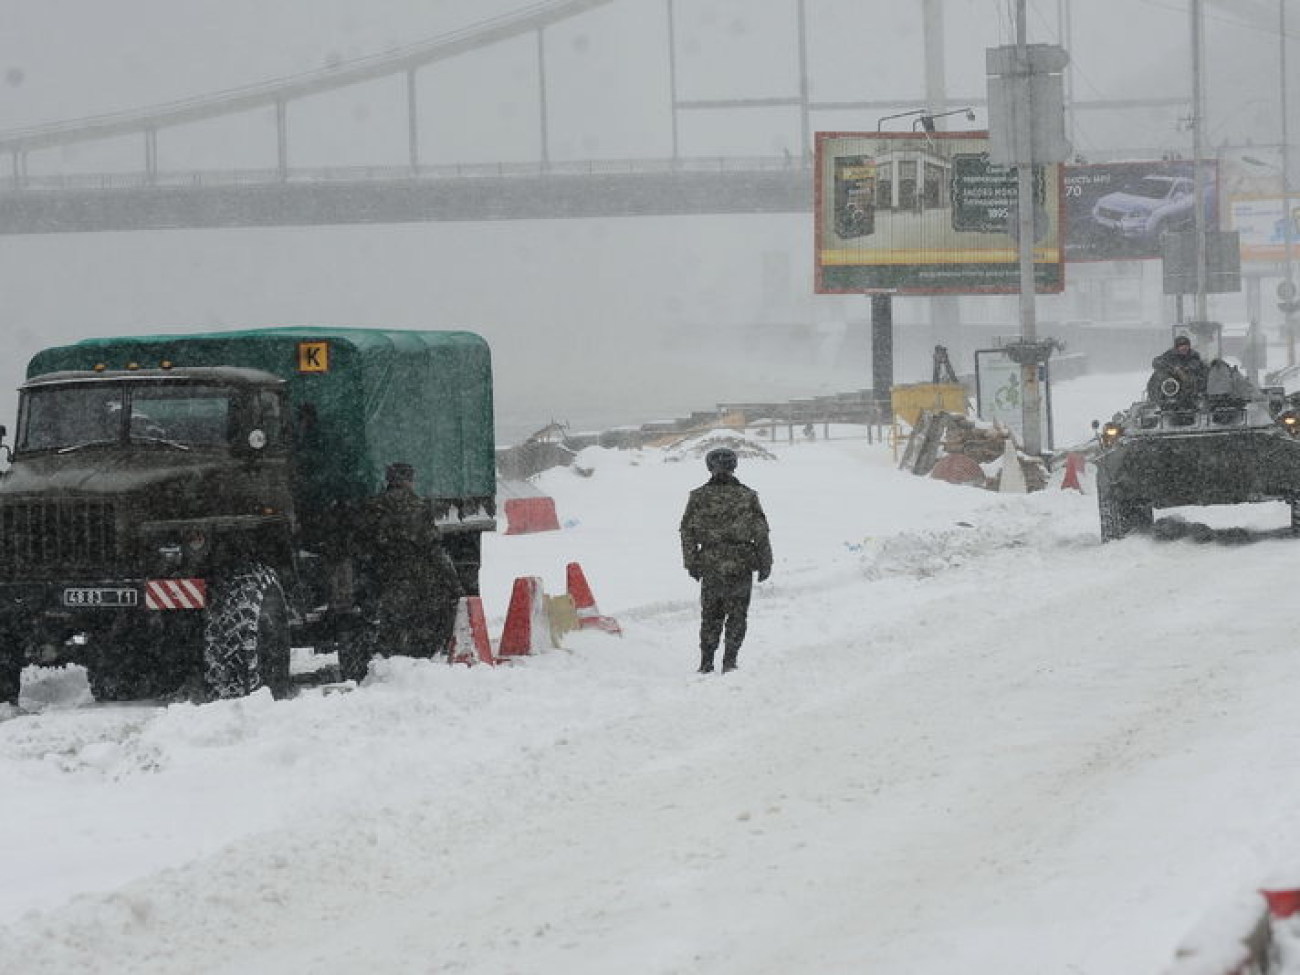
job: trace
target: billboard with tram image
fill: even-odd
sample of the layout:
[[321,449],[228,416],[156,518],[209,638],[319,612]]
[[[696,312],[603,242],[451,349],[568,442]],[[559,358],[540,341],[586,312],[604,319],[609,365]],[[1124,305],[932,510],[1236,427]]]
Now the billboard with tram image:
[[[815,264],[817,293],[1002,294],[1020,292],[1018,229],[1018,187],[1016,169],[990,163],[988,133],[893,132],[889,133],[818,133],[816,139],[815,185]],[[1034,193],[1034,264],[1036,291],[1055,294],[1064,287],[1059,165],[1035,166]]]

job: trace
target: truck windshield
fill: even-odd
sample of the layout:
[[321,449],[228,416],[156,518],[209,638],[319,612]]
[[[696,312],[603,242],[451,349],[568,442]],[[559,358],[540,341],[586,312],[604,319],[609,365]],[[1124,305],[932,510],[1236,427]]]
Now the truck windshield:
[[82,385],[39,387],[24,391],[24,420],[17,449],[28,451],[48,450],[65,451],[101,444],[129,442],[161,444],[183,449],[228,443],[231,409],[231,391],[226,388],[193,384],[98,383]]

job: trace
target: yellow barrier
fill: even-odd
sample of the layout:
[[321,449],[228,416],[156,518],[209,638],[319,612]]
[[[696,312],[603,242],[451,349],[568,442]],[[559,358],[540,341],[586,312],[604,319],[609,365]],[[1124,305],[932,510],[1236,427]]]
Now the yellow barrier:
[[914,427],[922,411],[958,413],[962,415],[966,414],[966,394],[963,385],[947,383],[919,383],[891,387],[891,408],[895,417]]

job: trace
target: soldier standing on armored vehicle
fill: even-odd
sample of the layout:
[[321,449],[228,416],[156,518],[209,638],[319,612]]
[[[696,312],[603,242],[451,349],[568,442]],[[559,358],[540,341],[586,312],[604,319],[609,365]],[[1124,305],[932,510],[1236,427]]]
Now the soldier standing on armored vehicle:
[[[1176,338],[1172,347],[1152,360],[1153,375],[1148,383],[1148,398],[1154,401],[1163,398],[1191,399],[1204,390],[1207,373],[1207,366],[1199,354],[1192,347],[1190,339],[1183,334]],[[1167,385],[1169,379],[1175,380],[1176,385]]]
[[415,471],[411,464],[393,463],[386,470],[386,489],[366,502],[360,521],[359,550],[364,553],[365,574],[376,590],[373,608],[375,650],[424,658],[449,651],[457,602],[463,591],[456,569],[443,545],[431,502],[415,493]]
[[728,448],[711,449],[704,460],[712,478],[691,493],[680,526],[684,566],[692,578],[701,582],[700,673],[713,672],[715,653],[725,629],[723,673],[737,669],[737,655],[745,636],[754,572],[762,582],[771,574],[772,558],[767,520],[756,492],[739,482],[734,475],[738,456]]

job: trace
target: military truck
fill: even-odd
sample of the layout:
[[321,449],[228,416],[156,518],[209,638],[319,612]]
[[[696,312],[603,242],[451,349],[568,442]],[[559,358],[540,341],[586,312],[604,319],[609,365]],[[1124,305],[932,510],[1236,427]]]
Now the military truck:
[[1203,385],[1175,373],[1157,371],[1149,380],[1147,396],[1099,427],[1100,450],[1095,459],[1101,535],[1103,542],[1120,538],[1132,532],[1151,528],[1157,508],[1232,504],[1280,500],[1291,504],[1291,532],[1300,534],[1300,394],[1287,395],[1278,387],[1257,388],[1236,367],[1217,359],[1210,364]]
[[187,335],[155,335],[94,339],[41,351],[30,361],[22,387],[8,470],[0,478],[0,689],[15,689],[24,663],[84,665],[97,700],[126,700],[180,694],[203,698],[241,696],[265,685],[278,697],[290,690],[290,646],[337,653],[344,677],[364,676],[368,657],[367,585],[356,524],[364,500],[380,489],[387,464],[406,461],[417,468],[416,492],[429,498],[466,593],[477,593],[482,533],[495,528],[495,475],[491,361],[486,341],[468,332],[286,327]]

